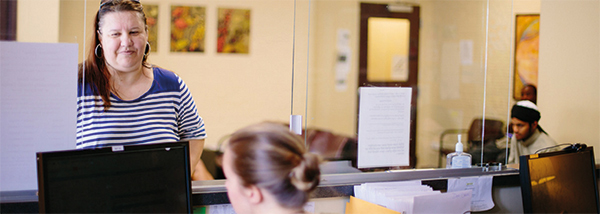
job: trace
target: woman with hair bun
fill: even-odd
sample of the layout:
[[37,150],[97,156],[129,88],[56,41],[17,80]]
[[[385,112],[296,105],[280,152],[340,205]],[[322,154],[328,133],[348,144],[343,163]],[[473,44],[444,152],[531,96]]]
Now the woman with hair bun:
[[316,154],[308,153],[301,137],[290,131],[283,125],[275,123],[262,123],[244,128],[234,133],[230,139],[224,155],[223,166],[226,179],[227,194],[234,209],[238,214],[247,213],[304,213],[303,207],[309,199],[310,193],[316,188],[320,181],[319,158]]

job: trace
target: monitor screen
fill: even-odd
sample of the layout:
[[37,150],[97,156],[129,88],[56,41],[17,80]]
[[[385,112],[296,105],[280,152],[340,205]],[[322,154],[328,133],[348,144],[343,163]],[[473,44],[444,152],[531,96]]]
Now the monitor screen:
[[111,147],[91,150],[74,150],[37,153],[39,202],[40,212],[53,213],[89,212],[100,213],[140,213],[144,212],[159,213],[191,213],[191,183],[189,159],[189,146],[188,142],[154,144]]
[[525,213],[599,213],[600,211],[598,200],[598,189],[596,175],[595,161],[592,147],[587,148],[579,151],[562,151],[521,156],[520,159],[520,174],[523,208]]

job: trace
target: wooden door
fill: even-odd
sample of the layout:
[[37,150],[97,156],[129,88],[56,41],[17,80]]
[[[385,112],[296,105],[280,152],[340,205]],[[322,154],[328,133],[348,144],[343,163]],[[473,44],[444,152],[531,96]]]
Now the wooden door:
[[[416,126],[417,122],[416,113],[418,89],[418,60],[419,26],[420,8],[417,6],[404,6],[401,12],[394,11],[385,4],[377,4],[361,3],[360,39],[359,66],[359,87],[369,86],[384,87],[412,87],[411,113],[410,134],[410,168],[414,168],[416,164],[415,144],[416,140]],[[381,49],[386,49],[397,46],[397,42],[403,40],[404,35],[406,35],[406,44],[400,44],[400,46],[406,46],[406,50],[401,50],[391,54],[392,56],[379,57],[376,52],[369,49],[374,46],[383,47]],[[371,37],[382,36],[387,37],[392,40],[380,39],[373,41],[369,41],[369,34]],[[372,32],[376,27],[384,31],[376,32]],[[406,26],[406,28],[396,29],[396,26]],[[384,23],[383,27],[378,27],[379,23]],[[394,32],[398,32],[399,36],[395,36]],[[380,59],[386,59],[381,62],[377,61]],[[390,25],[385,25],[386,22],[390,22]],[[384,44],[380,44],[383,40]]]

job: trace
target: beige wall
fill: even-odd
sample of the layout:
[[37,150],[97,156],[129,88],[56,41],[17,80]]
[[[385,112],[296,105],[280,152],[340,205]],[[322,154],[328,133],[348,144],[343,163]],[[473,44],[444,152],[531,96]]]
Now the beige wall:
[[20,42],[33,42],[54,43],[58,42],[59,32],[59,18],[60,0],[20,0],[17,4],[17,35],[16,40]]
[[[555,0],[543,0],[541,6],[540,35],[540,65],[538,102],[542,117],[540,124],[551,136],[560,143],[584,143],[595,148],[595,154],[599,154],[600,144],[600,1],[588,0],[559,1]],[[596,155],[597,160],[600,155]]]
[[89,51],[89,39],[94,31],[92,24],[95,17],[95,13],[97,12],[100,0],[88,0],[84,1],[80,0],[60,0],[59,31],[59,42],[64,43],[78,43],[79,52],[78,57],[80,63],[85,57],[84,49]]

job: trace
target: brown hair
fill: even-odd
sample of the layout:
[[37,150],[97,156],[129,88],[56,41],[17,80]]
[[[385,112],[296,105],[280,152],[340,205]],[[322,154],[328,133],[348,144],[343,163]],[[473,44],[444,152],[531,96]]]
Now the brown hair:
[[232,152],[233,162],[232,170],[239,176],[242,181],[242,185],[247,186],[254,185],[269,192],[274,195],[280,205],[287,208],[301,209],[308,200],[310,192],[316,188],[320,180],[320,172],[319,168],[320,158],[315,154],[307,152],[301,137],[293,133],[282,124],[265,122],[244,128],[236,132],[231,136],[227,150]]
[[[139,17],[143,20],[146,32],[147,30],[146,17],[140,2],[136,0],[102,0],[98,11],[95,17],[94,26],[94,37],[90,41],[90,45],[85,62],[79,65],[78,78],[78,84],[90,84],[92,91],[94,95],[100,95],[104,103],[104,110],[106,110],[112,105],[109,98],[112,87],[110,84],[110,79],[111,75],[106,67],[105,62],[104,55],[96,56],[96,47],[100,44],[99,31],[103,21],[103,17],[107,14],[114,12],[130,11],[137,12]],[[149,68],[150,66],[147,62],[147,55],[145,55],[142,61],[142,65]]]

